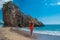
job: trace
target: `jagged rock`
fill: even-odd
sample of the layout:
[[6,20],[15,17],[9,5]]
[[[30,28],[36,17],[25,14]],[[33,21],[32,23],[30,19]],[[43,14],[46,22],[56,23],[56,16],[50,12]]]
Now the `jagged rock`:
[[11,27],[11,26],[14,27],[22,27],[29,26],[28,23],[29,25],[29,21],[31,18],[34,22],[35,26],[39,26],[43,25],[41,21],[40,23],[36,18],[33,18],[29,15],[24,15],[24,13],[19,10],[18,6],[17,6],[11,1],[9,2],[4,4],[2,10],[3,12],[3,16],[4,26]]
[[35,24],[35,26],[39,27],[37,26],[43,26],[43,23],[39,21],[35,18],[33,20]]

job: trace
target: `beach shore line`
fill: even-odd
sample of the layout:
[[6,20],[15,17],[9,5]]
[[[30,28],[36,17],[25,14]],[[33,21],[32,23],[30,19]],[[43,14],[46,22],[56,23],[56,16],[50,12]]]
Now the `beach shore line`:
[[11,27],[6,27],[4,28],[0,28],[0,34],[1,36],[1,31],[4,36],[3,38],[5,38],[5,40],[60,40],[60,36],[53,35],[43,34],[33,33],[33,37],[31,39],[30,34],[30,32],[29,31],[19,30],[21,29],[18,30],[13,28],[13,29],[12,31]]
[[[60,40],[60,36],[58,34],[56,35],[55,34],[53,35],[53,33],[56,33],[55,31],[52,31],[52,32],[51,31],[45,31],[45,32],[47,32],[47,33],[44,33],[44,31],[43,32],[37,33],[35,32],[33,34],[34,37],[36,37],[36,39],[33,39],[33,40]],[[18,29],[20,33],[22,31],[22,33],[29,35],[29,30],[26,30],[26,29]],[[37,31],[38,32],[38,31]],[[17,33],[18,33],[18,32]],[[51,32],[51,33],[50,32]],[[53,32],[53,33],[52,32]],[[57,32],[58,33],[58,32]],[[48,33],[48,34],[47,34]],[[50,33],[50,34],[49,33]],[[52,33],[52,34],[51,34]]]

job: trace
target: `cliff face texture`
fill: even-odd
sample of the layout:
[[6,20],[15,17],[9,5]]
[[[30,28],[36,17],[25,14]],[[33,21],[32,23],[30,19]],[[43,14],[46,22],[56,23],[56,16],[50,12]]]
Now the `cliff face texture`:
[[29,15],[24,15],[24,13],[19,10],[18,5],[17,7],[14,3],[13,5],[13,2],[10,1],[10,2],[4,4],[2,9],[3,13],[4,26],[9,27],[24,27],[29,26],[29,21],[31,18],[34,22],[35,26],[42,26],[44,24],[40,22],[35,18],[33,18]]

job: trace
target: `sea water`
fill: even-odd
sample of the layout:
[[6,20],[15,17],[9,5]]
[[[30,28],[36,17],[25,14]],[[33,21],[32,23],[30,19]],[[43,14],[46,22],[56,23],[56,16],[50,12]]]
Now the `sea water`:
[[[41,27],[34,27],[34,30],[39,31],[60,31],[60,25],[45,25]],[[28,27],[25,29],[30,29]]]
[[[43,34],[53,35],[60,36],[60,25],[45,25],[41,27],[34,27],[34,32],[33,30],[34,33]],[[28,31],[29,29],[29,27],[25,28],[22,29]]]
[[34,28],[35,32],[35,33],[44,34],[53,35],[60,36],[60,25],[46,25],[42,27],[36,27]]
[[52,31],[60,31],[60,25],[44,25],[46,26],[39,27],[35,27],[35,30],[42,31],[47,31],[45,30]]

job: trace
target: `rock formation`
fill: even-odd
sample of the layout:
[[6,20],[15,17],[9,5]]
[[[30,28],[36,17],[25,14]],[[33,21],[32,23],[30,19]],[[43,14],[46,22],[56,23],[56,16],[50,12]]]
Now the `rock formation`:
[[19,10],[18,6],[17,6],[12,2],[11,1],[9,2],[4,4],[2,9],[3,13],[3,16],[4,26],[11,27],[11,26],[14,27],[23,27],[28,26],[29,21],[31,18],[34,22],[35,26],[42,26],[44,24],[40,22],[35,18],[33,18],[29,15],[24,15],[24,13]]

